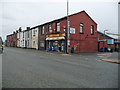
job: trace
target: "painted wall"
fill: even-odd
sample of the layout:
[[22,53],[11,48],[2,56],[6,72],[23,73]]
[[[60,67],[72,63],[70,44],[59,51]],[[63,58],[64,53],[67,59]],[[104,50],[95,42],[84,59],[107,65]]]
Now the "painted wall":
[[20,47],[20,32],[18,32],[17,35],[17,47]]
[[32,48],[37,49],[38,49],[38,28],[34,28],[33,30],[32,28]]
[[28,33],[29,35],[29,30],[26,30],[25,33],[25,48],[29,48],[29,36]]
[[30,30],[28,31],[29,35],[28,41],[29,43],[28,44],[28,48],[32,48],[32,30]]
[[24,31],[20,32],[20,47],[23,48],[24,48],[24,33],[23,32]]

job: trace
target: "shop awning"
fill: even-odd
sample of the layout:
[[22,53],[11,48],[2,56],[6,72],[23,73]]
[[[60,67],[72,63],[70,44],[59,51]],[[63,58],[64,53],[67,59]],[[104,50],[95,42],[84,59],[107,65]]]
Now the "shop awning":
[[50,37],[46,38],[46,40],[58,40],[65,39],[65,37]]

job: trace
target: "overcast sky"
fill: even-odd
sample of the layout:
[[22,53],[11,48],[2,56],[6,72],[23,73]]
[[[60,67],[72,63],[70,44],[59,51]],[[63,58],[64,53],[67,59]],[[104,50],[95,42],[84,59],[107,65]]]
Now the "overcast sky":
[[[2,36],[5,41],[6,35],[7,35],[12,33],[20,27],[21,27],[24,29],[29,26],[31,27],[53,20],[66,16],[67,12],[67,3],[66,5],[67,0],[38,0],[40,1],[36,0],[1,0],[0,3],[0,37],[2,34]],[[110,30],[107,32],[112,33],[118,33],[118,2],[119,0],[81,0],[69,0],[69,14],[71,14],[85,10],[98,25],[98,31],[104,32],[103,31],[106,29]]]

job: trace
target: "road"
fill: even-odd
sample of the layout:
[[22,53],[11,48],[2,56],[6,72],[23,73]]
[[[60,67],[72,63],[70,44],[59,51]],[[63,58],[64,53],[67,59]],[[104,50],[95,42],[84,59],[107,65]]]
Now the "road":
[[3,55],[3,63],[2,61],[3,69],[3,84],[2,82],[3,88],[117,88],[118,86],[118,64],[101,61],[98,59],[105,57],[107,57],[107,55],[105,55],[101,57],[96,53],[82,53],[74,55],[68,55],[56,53],[47,52],[43,51],[34,50],[17,48],[6,48]]

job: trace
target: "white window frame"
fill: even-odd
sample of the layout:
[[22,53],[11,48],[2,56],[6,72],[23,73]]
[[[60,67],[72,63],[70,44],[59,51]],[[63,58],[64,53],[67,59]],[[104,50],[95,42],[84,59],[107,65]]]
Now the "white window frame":
[[49,24],[49,32],[52,32],[52,24]]
[[83,34],[84,32],[84,24],[82,23],[80,23],[80,34]]
[[42,33],[40,34],[45,34],[45,28],[46,27],[42,26]]
[[90,27],[90,31],[91,35],[94,35],[94,25],[91,25]]
[[60,22],[57,22],[57,32],[60,32]]
[[34,38],[35,36],[36,32],[35,34],[35,29],[33,29],[33,34]]

